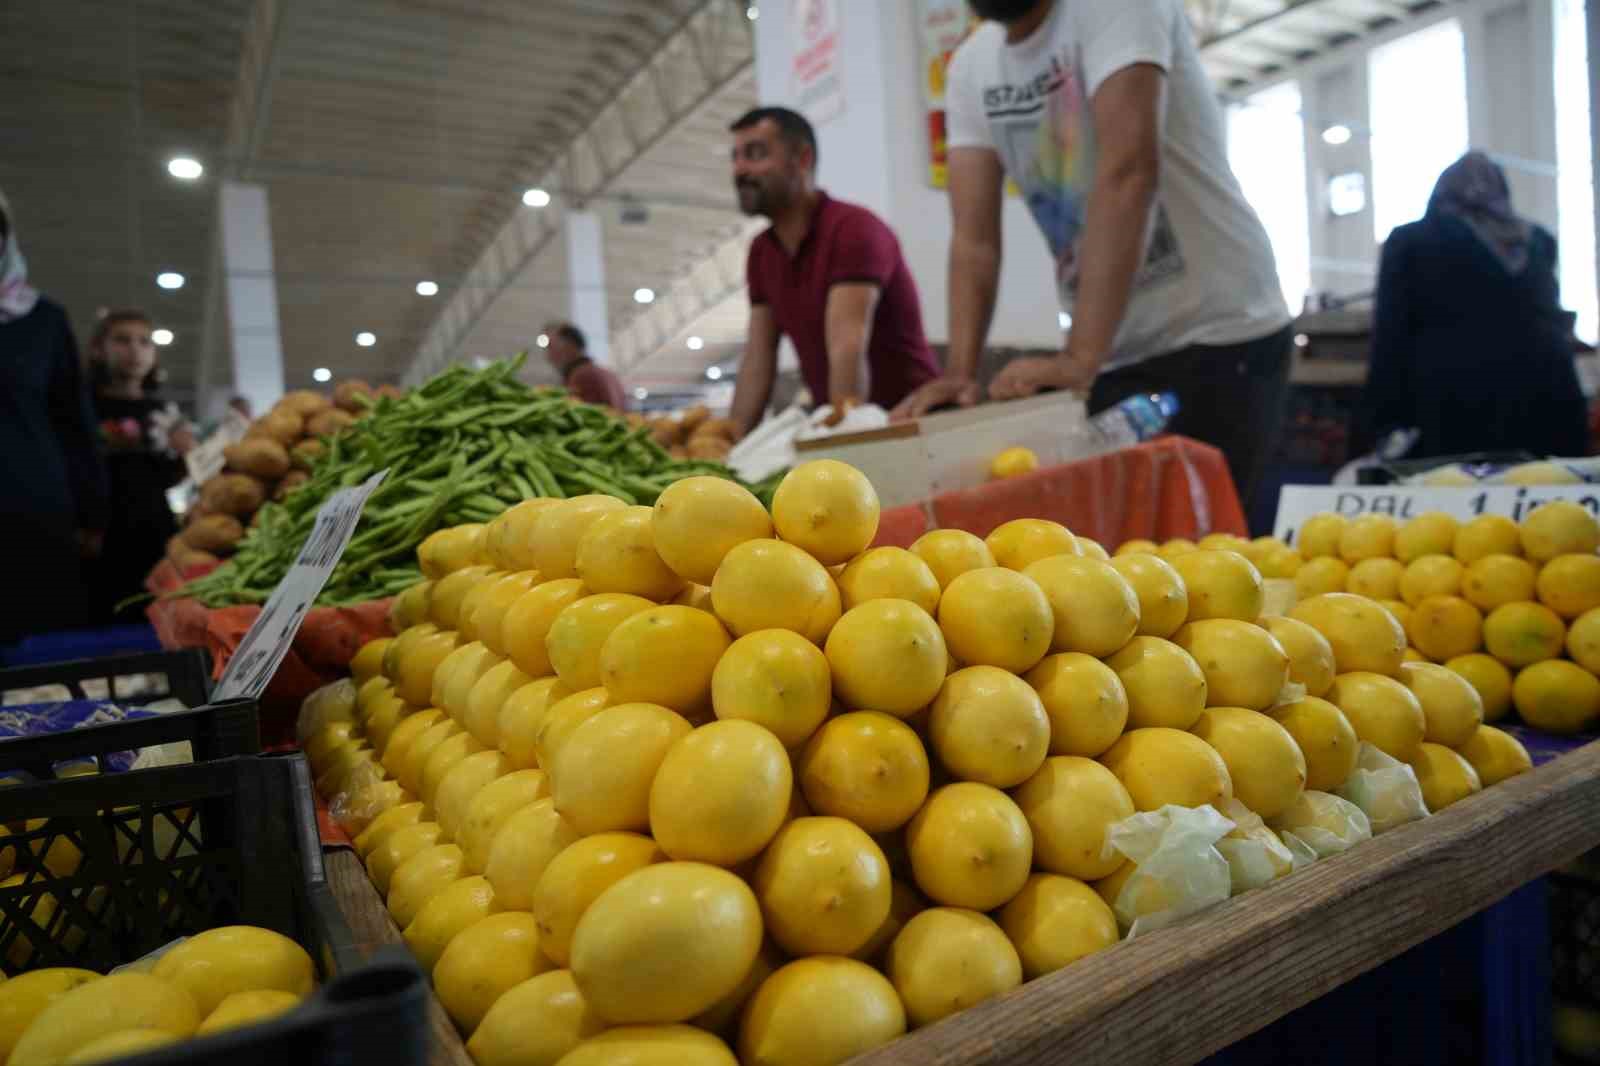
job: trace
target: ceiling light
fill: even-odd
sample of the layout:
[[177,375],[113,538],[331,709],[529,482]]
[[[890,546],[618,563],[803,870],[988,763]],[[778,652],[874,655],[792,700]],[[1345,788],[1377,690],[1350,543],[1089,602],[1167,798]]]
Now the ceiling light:
[[1058,312],[1058,327],[1062,330],[1067,330],[1071,328],[1073,319],[1071,315],[1064,311]]
[[1352,131],[1348,126],[1341,124],[1336,124],[1325,129],[1322,134],[1323,141],[1330,146],[1341,146],[1350,142],[1353,135]]
[[721,379],[723,375],[723,371],[721,367],[715,365],[708,368],[705,373],[707,378],[712,381],[717,381]]
[[633,296],[634,300],[640,304],[647,305],[654,302],[656,295],[653,289],[646,287],[640,287],[634,291]]
[[755,5],[749,5],[746,9],[746,16],[748,20],[753,21],[757,20],[759,17],[759,8]]
[[527,206],[535,208],[542,208],[548,206],[551,201],[551,196],[546,190],[536,187],[525,190],[521,201]]
[[375,346],[377,338],[372,332],[363,331],[356,334],[355,341],[358,346],[367,347]]
[[318,367],[313,372],[312,376],[315,381],[321,383],[329,382],[332,378],[332,374],[331,370],[325,367]]
[[185,283],[185,277],[180,273],[168,271],[158,274],[156,281],[159,287],[165,290],[174,290],[181,289]]
[[636,399],[643,400],[649,397],[649,391],[643,387],[636,387],[633,391],[633,395]]
[[696,336],[690,336],[686,342],[687,348],[692,351],[698,351],[703,349],[704,345],[703,338]]
[[1295,334],[1294,343],[1297,347],[1304,348],[1308,347],[1310,343],[1309,335],[1304,333]]
[[430,280],[418,281],[414,289],[418,295],[429,297],[436,295],[439,290],[438,284]]
[[179,156],[168,161],[167,168],[170,175],[183,180],[195,180],[202,176],[205,170],[202,164],[193,158]]
[[151,335],[152,341],[159,346],[167,346],[172,344],[175,338],[174,334],[171,330],[163,328],[158,328],[153,331]]
[[548,334],[541,333],[537,338],[536,341],[537,346],[542,349],[548,348],[550,341]]

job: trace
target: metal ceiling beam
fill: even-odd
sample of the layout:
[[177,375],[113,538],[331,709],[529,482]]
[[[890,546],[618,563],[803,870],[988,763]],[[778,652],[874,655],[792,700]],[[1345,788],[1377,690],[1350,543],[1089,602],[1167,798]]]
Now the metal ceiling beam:
[[745,254],[755,223],[742,226],[738,235],[722,243],[713,254],[704,258],[684,277],[673,283],[648,310],[635,316],[612,341],[613,355],[619,369],[625,373],[635,371],[661,352],[663,348],[702,317],[742,291],[745,286]]

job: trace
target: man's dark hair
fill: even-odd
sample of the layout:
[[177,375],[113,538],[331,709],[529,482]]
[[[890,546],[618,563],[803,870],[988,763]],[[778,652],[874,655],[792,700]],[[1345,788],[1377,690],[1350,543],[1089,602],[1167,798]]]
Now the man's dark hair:
[[557,327],[555,331],[558,336],[577,347],[581,351],[586,351],[586,337],[580,329],[571,323],[563,323]]
[[819,159],[819,152],[814,129],[809,121],[800,113],[784,107],[759,107],[749,111],[730,125],[730,132],[746,130],[769,118],[775,123],[782,138],[793,148],[804,146],[811,148],[814,163]]

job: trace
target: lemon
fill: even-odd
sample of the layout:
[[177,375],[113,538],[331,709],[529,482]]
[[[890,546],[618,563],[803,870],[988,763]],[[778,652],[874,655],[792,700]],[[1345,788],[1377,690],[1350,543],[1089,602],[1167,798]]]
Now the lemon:
[[1533,565],[1521,557],[1504,554],[1493,554],[1478,559],[1468,566],[1462,580],[1461,595],[1483,611],[1490,611],[1506,603],[1530,600],[1534,598],[1538,574]]
[[488,524],[484,533],[483,549],[490,562],[506,570],[523,571],[534,569],[531,547],[532,530],[538,515],[562,501],[549,498],[536,498],[523,501],[506,510]]
[[689,716],[710,710],[712,673],[731,643],[728,634],[713,614],[690,607],[670,605],[648,609],[623,620],[606,639],[600,655],[600,680],[616,703],[643,702],[655,703]]
[[396,693],[407,702],[419,706],[429,706],[432,696],[434,671],[457,647],[457,637],[453,631],[439,631],[423,635],[405,648],[398,662],[398,673],[393,679]]
[[380,895],[388,895],[391,877],[396,869],[411,857],[438,842],[442,832],[437,823],[429,821],[397,828],[386,836],[367,856],[367,868],[369,876]]
[[1600,608],[1587,612],[1574,621],[1569,628],[1565,642],[1566,650],[1573,660],[1592,673],[1600,673]]
[[650,825],[650,799],[652,783],[671,745],[693,732],[686,719],[664,707],[645,703],[631,703],[605,708],[577,726],[561,747],[550,773],[555,809],[583,835],[618,830],[647,830]]
[[772,538],[773,523],[762,503],[743,486],[719,477],[694,477],[677,481],[661,493],[654,506],[653,531],[656,549],[671,568],[685,580],[708,586],[729,550],[746,541]]
[[498,581],[510,575],[503,571],[491,568],[486,575],[477,580],[462,598],[457,617],[457,629],[461,640],[467,642],[481,642],[481,632],[477,617],[477,613]]
[[761,630],[733,641],[717,662],[711,680],[712,705],[719,720],[749,720],[771,731],[787,749],[804,745],[830,711],[832,695],[831,674],[826,656],[812,642],[789,630]]
[[1466,743],[1482,724],[1484,716],[1483,701],[1471,683],[1446,667],[1429,663],[1409,663],[1402,666],[1399,678],[1415,695],[1424,712],[1425,724],[1425,740],[1453,748]]
[[923,560],[933,573],[941,589],[947,588],[954,579],[969,570],[991,568],[997,564],[987,544],[973,534],[957,529],[941,529],[928,532],[913,543],[909,550]]
[[1430,555],[1421,557],[1408,565],[1401,579],[1400,597],[1408,605],[1415,609],[1423,600],[1433,596],[1455,596],[1460,592],[1465,579],[1466,570],[1462,563],[1448,555]]
[[933,902],[987,912],[1006,903],[1021,889],[1032,866],[1033,834],[1020,807],[1002,791],[986,785],[966,782],[947,785],[933,792],[907,828],[906,843],[916,884]]
[[933,570],[913,552],[898,547],[880,547],[868,550],[850,562],[838,579],[843,608],[847,611],[865,602],[878,599],[897,599],[911,601],[930,614],[936,610],[942,587]]
[[349,667],[350,675],[358,687],[364,687],[369,680],[380,676],[383,656],[393,638],[380,638],[367,641],[350,660]]
[[724,1042],[717,1036],[688,1025],[635,1025],[611,1029],[584,1041],[560,1060],[567,1066],[738,1066],[737,1060]]
[[89,1064],[108,1062],[178,1042],[182,1039],[179,1035],[161,1029],[149,1028],[131,1028],[102,1036],[84,1045],[62,1060],[62,1066],[85,1066]]
[[1390,600],[1399,597],[1400,582],[1405,570],[1401,562],[1390,557],[1364,559],[1352,567],[1346,583],[1346,592],[1377,600]]
[[1122,543],[1113,554],[1113,558],[1131,554],[1158,554],[1159,546],[1153,541],[1141,538],[1136,538]]
[[429,609],[431,620],[437,624],[442,631],[459,631],[461,607],[468,593],[493,571],[489,566],[478,564],[457,570],[435,581],[429,595]]
[[1506,779],[1532,769],[1531,757],[1522,743],[1510,734],[1491,726],[1484,726],[1456,750],[1473,766],[1483,787],[1490,787]]
[[1024,571],[1024,576],[1033,580],[1044,593],[1052,609],[1054,620],[1053,650],[1089,654],[1098,657],[1112,654],[1128,642],[1138,629],[1140,602],[1131,585],[1108,563],[1075,555],[1059,555],[1032,563]]
[[1456,532],[1452,549],[1454,557],[1466,566],[1486,556],[1497,554],[1522,555],[1522,548],[1518,527],[1512,519],[1501,515],[1482,515],[1461,525]]
[[438,818],[435,804],[439,787],[447,775],[465,759],[484,750],[483,746],[470,735],[464,732],[457,732],[446,738],[430,753],[423,764],[416,793]]
[[1321,696],[1330,688],[1337,672],[1336,663],[1331,644],[1318,630],[1298,619],[1276,616],[1261,618],[1260,623],[1279,643],[1289,657],[1289,681],[1304,686],[1309,696]]
[[888,916],[891,898],[889,865],[880,848],[859,826],[838,817],[815,816],[799,818],[784,825],[763,855],[750,882],[760,902],[768,933],[781,948],[793,955],[822,954],[850,955],[866,944]]
[[1593,555],[1600,546],[1600,526],[1587,508],[1570,501],[1556,501],[1539,506],[1521,521],[1520,538],[1524,553],[1535,562],[1544,563],[1566,554]]
[[675,605],[693,607],[697,609],[709,612],[715,611],[711,602],[711,590],[709,586],[690,583],[672,601]]
[[1283,726],[1270,717],[1252,710],[1232,707],[1215,707],[1204,712],[1194,728],[1193,733],[1218,752],[1227,768],[1235,798],[1264,819],[1274,818],[1294,803],[1306,785],[1307,765],[1295,740]]
[[554,769],[561,748],[576,728],[600,711],[613,704],[605,688],[598,687],[578,692],[552,703],[539,719],[535,742],[537,763],[549,773]]
[[1205,677],[1208,706],[1243,707],[1259,711],[1276,703],[1289,677],[1289,656],[1268,630],[1252,624],[1231,619],[1210,619],[1190,623],[1175,633],[1173,642],[1193,657]]
[[1426,513],[1402,524],[1395,533],[1393,544],[1394,556],[1400,563],[1408,563],[1423,556],[1433,554],[1450,554],[1453,550],[1460,527],[1456,519],[1448,514],[1436,511]]
[[1424,742],[1410,764],[1415,772],[1426,804],[1430,812],[1436,813],[1466,797],[1481,790],[1482,785],[1475,770],[1467,759],[1450,748],[1436,743]]
[[464,729],[486,747],[496,747],[499,742],[499,715],[506,702],[513,694],[533,680],[511,660],[504,660],[488,669],[470,689],[460,721]]
[[588,526],[578,541],[574,564],[578,578],[594,593],[626,593],[657,601],[668,601],[684,587],[684,580],[658,555],[653,538],[653,513],[651,507],[633,506],[604,514]]
[[1183,624],[1189,613],[1189,598],[1185,582],[1174,565],[1151,553],[1120,553],[1109,563],[1133,589],[1138,600],[1138,635],[1167,638]]
[[585,998],[599,1016],[614,1024],[684,1021],[708,1009],[737,987],[754,962],[762,941],[762,915],[754,894],[736,875],[701,863],[655,863],[630,873],[602,892],[580,917],[571,942],[571,970]]
[[1189,652],[1171,641],[1143,636],[1134,638],[1120,651],[1106,660],[1106,665],[1116,672],[1125,692],[1128,708],[1127,727],[1134,728],[1162,726],[1186,730],[1194,724],[1207,702],[1207,681],[1205,673]]
[[1014,791],[1013,797],[1028,822],[1034,841],[1034,865],[1042,870],[1087,881],[1100,879],[1114,872],[1122,862],[1121,856],[1105,857],[1104,848],[1109,827],[1135,813],[1133,801],[1118,778],[1097,761],[1073,756],[1057,756],[1046,759],[1040,770]]
[[805,1066],[841,1063],[892,1041],[906,1032],[906,1012],[893,985],[874,968],[852,959],[819,957],[796,960],[782,967],[763,982],[749,1002],[741,1024],[739,1047],[741,1061],[769,1066]]
[[1547,660],[1529,666],[1517,675],[1513,687],[1513,700],[1519,714],[1527,724],[1546,732],[1561,734],[1579,733],[1589,729],[1600,714],[1600,680],[1576,664],[1563,660]]
[[1035,471],[1040,467],[1037,455],[1026,447],[1017,446],[1005,449],[996,455],[990,463],[990,476],[995,479],[1007,479],[1021,476]]
[[1317,791],[1332,791],[1342,786],[1356,767],[1359,754],[1359,739],[1349,721],[1338,707],[1321,698],[1309,696],[1300,700],[1269,709],[1268,715],[1287,731],[1299,749],[1306,769],[1305,788]]
[[1473,653],[1452,658],[1443,665],[1469,682],[1479,695],[1485,722],[1493,722],[1505,716],[1511,709],[1513,680],[1510,670],[1495,658],[1484,653]]
[[1215,749],[1191,734],[1171,728],[1154,727],[1129,730],[1099,761],[1123,783],[1137,811],[1155,811],[1168,804],[1191,807],[1208,804],[1216,806],[1232,795],[1233,789],[1226,764]]
[[506,910],[527,910],[531,908],[533,891],[547,866],[560,852],[580,838],[579,831],[557,812],[552,799],[545,797],[517,810],[507,817],[493,838],[483,872],[495,890],[496,898]]
[[938,906],[924,911],[909,920],[890,947],[886,970],[906,1009],[912,1027],[927,1025],[1020,986],[1023,979],[1022,963],[1014,946],[994,920],[970,910]]
[[16,975],[0,983],[0,1063],[5,1062],[15,1044],[36,1017],[52,1004],[80,986],[98,980],[100,975],[85,969],[59,967],[34,970]]
[[[141,973],[122,973],[77,985],[39,1011],[11,1050],[6,1066],[53,1066],[100,1038],[131,1029],[157,1029],[181,1038],[195,1033],[203,1014],[186,985]],[[207,999],[214,1006],[221,996]],[[230,969],[223,971],[229,976],[238,971]]]
[[1561,555],[1545,564],[1537,579],[1537,594],[1540,601],[1565,619],[1572,620],[1600,606],[1600,555]]
[[1049,754],[1096,757],[1110,747],[1121,734],[1129,719],[1129,699],[1122,681],[1115,670],[1091,656],[1075,653],[1050,655],[1025,676],[1038,695],[1049,722],[1050,731]]
[[404,930],[404,940],[425,973],[431,973],[451,941],[463,931],[499,910],[492,885],[483,876],[471,876],[455,881],[436,892],[419,910]]
[[652,836],[672,859],[730,867],[754,857],[769,843],[783,823],[795,783],[790,760],[778,738],[757,724],[740,720],[715,721],[695,730],[669,747],[654,778],[649,795],[649,825]]
[[441,530],[424,540],[417,550],[418,562],[425,575],[437,579],[466,567],[483,563],[483,545],[486,528],[484,524],[468,523]]
[[197,1037],[262,1023],[291,1011],[302,1002],[302,997],[281,990],[267,989],[233,993],[224,999],[203,1021],[195,1033]]
[[[434,716],[441,716],[442,712],[430,708],[420,709],[408,704],[392,692],[375,699],[373,712],[367,723],[367,734],[375,753],[379,755],[380,765],[387,767],[384,757],[388,756],[391,743],[403,724],[418,714],[431,710]],[[424,727],[420,724],[409,728],[418,731]],[[417,735],[408,731],[405,735]]]
[[519,596],[507,609],[501,625],[501,639],[507,655],[528,677],[538,679],[554,673],[546,645],[547,636],[557,616],[589,593],[582,582],[575,578],[543,582]]
[[1296,545],[1308,561],[1324,557],[1337,557],[1342,536],[1350,521],[1342,516],[1332,513],[1321,513],[1307,520],[1299,530]]
[[456,842],[463,828],[468,809],[473,799],[486,785],[510,772],[509,761],[498,750],[486,750],[469,755],[456,764],[444,777],[435,791],[431,809],[446,838]]
[[[482,1022],[502,998],[532,979],[551,970],[551,962],[542,954],[536,922],[531,915],[520,912],[502,912],[484,917],[457,934],[449,943],[432,971],[433,988],[447,1014],[466,1034],[474,1034]],[[536,1038],[529,1033],[530,1055]],[[474,1050],[474,1056],[479,1063],[486,1061]],[[491,1032],[485,1042],[493,1042],[495,1034]]]
[[535,769],[539,766],[537,742],[546,712],[556,704],[574,694],[563,682],[553,676],[532,681],[513,692],[503,704],[497,717],[496,730],[498,735],[497,746],[507,757],[510,766],[517,770]]
[[252,926],[230,926],[211,929],[191,937],[161,956],[151,972],[153,976],[177,984],[189,992],[202,1015],[209,1015],[224,998],[236,992],[272,989],[284,991],[303,998],[312,992],[316,976],[311,958],[300,945],[282,934]]
[[1244,556],[1234,551],[1201,550],[1178,557],[1172,564],[1181,577],[1187,590],[1189,621],[1224,618],[1253,622],[1260,616],[1264,599],[1264,589],[1261,574]]
[[985,542],[998,566],[1011,570],[1020,571],[1040,560],[1061,555],[1081,555],[1076,539],[1066,527],[1049,520],[1033,518],[1023,518],[1007,522],[990,533]]
[[1235,534],[1224,532],[1214,532],[1201,537],[1197,543],[1197,547],[1201,552],[1220,551],[1230,551],[1243,554],[1243,549],[1250,541]]
[[[1280,547],[1265,555],[1257,565],[1264,579],[1283,580],[1294,581],[1306,565],[1306,559],[1299,551],[1286,547]],[[1342,567],[1342,561],[1329,557],[1329,561],[1337,563]],[[1318,591],[1336,591],[1336,589],[1319,587]],[[1330,578],[1324,577],[1321,581],[1328,582]]]
[[994,667],[979,666],[964,669],[947,677],[932,705],[928,725],[929,741],[946,769],[957,778],[1007,789],[1033,776],[1048,753],[1051,734],[1049,719],[1036,692],[1019,677]]
[[797,781],[810,807],[819,814],[847,819],[871,833],[889,832],[906,824],[921,806],[929,790],[930,770],[927,755],[918,736],[900,720],[878,712],[858,712],[831,718],[813,735],[796,764]]
[[[1428,597],[1415,605],[1407,622],[1407,630],[1412,645],[1431,661],[1440,662],[1477,651],[1483,644],[1486,633],[1484,616],[1476,607],[1458,596],[1437,595]],[[1518,606],[1509,604],[1504,610]]]
[[764,941],[755,961],[738,986],[720,1001],[691,1020],[691,1025],[722,1036],[736,1038],[738,1023],[745,1007],[762,983],[784,963],[784,956],[768,941]]
[[831,670],[835,697],[849,709],[873,709],[904,717],[916,713],[933,699],[943,683],[947,661],[945,638],[935,620],[917,605],[905,600],[872,600],[845,612],[826,640],[825,651]]
[[891,900],[889,916],[863,947],[853,954],[853,958],[881,967],[883,957],[895,937],[908,921],[918,913],[928,908],[928,903],[915,888],[905,880],[897,877],[891,880]]
[[[580,1043],[605,1031],[605,1024],[589,1007],[569,970],[537,971],[537,975],[502,989],[491,1005],[485,1004],[477,1025],[466,1025],[457,1017],[457,1024],[472,1033],[466,1048],[476,1066],[553,1066]],[[443,988],[439,989],[440,999],[449,1001]],[[501,915],[487,921],[510,918],[514,915]]]
[[416,853],[395,869],[390,881],[386,899],[387,909],[399,927],[404,930],[414,919],[426,903],[462,876],[463,854],[459,846],[452,844],[435,844]]
[[826,566],[843,563],[864,551],[877,533],[880,511],[879,499],[869,480],[857,469],[833,460],[820,460],[804,463],[790,471],[774,494],[772,508],[773,524],[780,538],[803,549]]
[[421,620],[398,632],[384,652],[382,663],[382,675],[394,684],[398,683],[399,665],[409,653],[409,649],[424,637],[440,632],[438,627],[430,621]]
[[528,562],[547,580],[566,579],[578,576],[576,564],[579,544],[586,532],[602,517],[609,513],[623,510],[628,506],[614,497],[595,494],[571,498],[540,510],[534,520],[528,536]]
[[1186,538],[1178,537],[1162,543],[1158,549],[1158,554],[1164,559],[1170,561],[1181,555],[1191,553],[1199,549],[1193,541]]
[[1426,721],[1420,703],[1410,689],[1393,678],[1369,672],[1354,672],[1339,675],[1326,698],[1341,710],[1360,739],[1372,744],[1393,758],[1405,762],[1413,758],[1425,735]]
[[360,746],[360,731],[358,725],[351,720],[326,725],[306,739],[303,750],[313,774],[319,776],[325,772],[331,764],[332,757],[338,749]]
[[608,593],[586,596],[562,610],[551,624],[545,640],[551,666],[564,683],[577,692],[602,684],[602,650],[608,638],[627,619],[656,607],[654,603],[641,597],[622,593]]
[[1110,562],[1111,555],[1102,544],[1089,538],[1075,535],[1081,554],[1087,558],[1092,558],[1104,562]]
[[487,589],[479,597],[473,619],[479,639],[492,651],[503,657],[510,657],[505,641],[504,620],[511,606],[525,593],[538,585],[542,579],[536,571],[527,570],[507,574],[487,583]]
[[1353,565],[1365,559],[1393,556],[1397,527],[1395,520],[1389,516],[1370,514],[1357,518],[1346,525],[1339,536],[1339,555],[1347,563]]
[[823,565],[794,545],[774,540],[759,539],[742,542],[727,553],[712,582],[712,603],[718,617],[736,637],[767,629],[788,629],[820,645],[841,615],[841,593]]
[[566,847],[549,862],[533,890],[532,913],[538,925],[537,949],[559,966],[569,964],[573,933],[584,912],[604,891],[632,872],[667,859],[667,855],[648,837],[634,833],[610,832],[583,838]]
[[1090,887],[1077,879],[1046,873],[1033,873],[1017,896],[1000,910],[999,925],[1017,950],[1025,979],[1032,980],[1063,968],[1079,959],[1114,945],[1120,939],[1116,918],[1109,905]]
[[1403,654],[1403,664],[1408,663],[1427,662],[1431,661],[1417,649],[1409,645]]
[[[419,624],[426,622],[429,616],[429,601],[433,584],[433,580],[424,580],[411,585],[394,598],[389,615],[390,628],[399,635]],[[383,674],[392,678],[392,649],[385,649],[383,660]]]
[[1307,624],[1321,633],[1332,648],[1337,672],[1366,671],[1391,674],[1397,672],[1406,644],[1406,634],[1394,617],[1380,605],[1366,598],[1350,594],[1331,593],[1309,599],[1295,606],[1290,612],[1289,617]]
[[1496,609],[1483,622],[1482,631],[1483,643],[1489,653],[1513,669],[1559,657],[1564,646],[1566,631],[1561,618],[1549,608],[1537,603],[1510,603]]
[[939,606],[938,621],[949,650],[959,662],[969,665],[990,665],[1021,674],[1036,665],[1048,651],[1055,634],[1055,620],[1049,600],[1034,580],[1008,569],[996,567],[970,571],[956,578],[945,590]]
[[1293,580],[1298,597],[1301,601],[1325,594],[1343,592],[1347,586],[1350,566],[1335,556],[1321,556],[1307,561],[1295,572]]

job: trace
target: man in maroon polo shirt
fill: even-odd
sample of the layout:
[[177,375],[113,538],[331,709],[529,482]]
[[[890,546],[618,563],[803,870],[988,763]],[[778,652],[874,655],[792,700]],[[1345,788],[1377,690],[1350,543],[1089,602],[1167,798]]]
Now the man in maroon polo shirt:
[[917,290],[894,233],[867,209],[831,199],[814,184],[818,145],[809,121],[794,111],[776,107],[754,109],[734,123],[733,173],[741,211],[770,218],[772,225],[753,240],[746,265],[751,312],[746,352],[740,365],[731,416],[743,434],[759,423],[771,396],[780,337],[787,334],[796,348],[804,380],[816,404],[831,403],[837,413],[867,401],[889,410],[922,385],[941,376],[924,336]]
[[553,322],[546,325],[543,336],[547,342],[546,355],[548,361],[561,377],[563,386],[571,396],[586,403],[607,406],[620,413],[627,410],[626,395],[620,380],[615,373],[593,361],[587,354],[586,339],[582,331],[570,323]]

